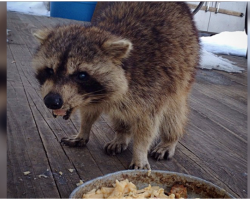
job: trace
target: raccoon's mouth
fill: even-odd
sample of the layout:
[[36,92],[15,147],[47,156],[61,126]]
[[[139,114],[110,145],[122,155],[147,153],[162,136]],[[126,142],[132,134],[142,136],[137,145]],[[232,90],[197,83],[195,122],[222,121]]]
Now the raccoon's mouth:
[[63,109],[59,109],[55,110],[52,110],[52,114],[55,119],[57,116],[62,116],[64,120],[68,120],[71,114],[72,110],[72,109],[65,110]]

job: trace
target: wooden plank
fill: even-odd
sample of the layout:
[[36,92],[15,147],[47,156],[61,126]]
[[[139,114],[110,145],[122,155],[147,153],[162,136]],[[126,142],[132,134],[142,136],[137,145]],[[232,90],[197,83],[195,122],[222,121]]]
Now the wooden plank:
[[11,30],[14,29],[15,31],[14,24],[19,22],[19,18],[14,14],[12,12],[8,12],[7,17],[8,15],[7,20],[7,30],[8,28],[10,30],[9,34],[11,35],[7,36],[9,42],[7,43],[12,44],[26,45],[25,44],[25,42],[21,40],[20,39],[19,34],[18,36],[17,32]]
[[82,21],[75,20],[71,20],[63,18],[59,18],[49,17],[45,18],[40,16],[34,16],[34,18],[35,18],[39,21],[45,26],[48,28],[55,27],[60,25],[75,24],[88,25],[91,23]]
[[209,167],[214,173],[218,175],[220,180],[239,196],[246,196],[246,192],[242,191],[247,189],[247,175],[246,177],[247,169],[247,165],[246,160],[236,156],[234,152],[221,147],[216,140],[212,140],[208,137],[204,131],[193,126],[189,126],[189,130],[188,131],[190,134],[182,139],[182,143],[198,157],[203,161],[205,165]]
[[28,23],[32,24],[36,29],[46,28],[45,27],[40,21],[36,19],[35,15],[29,15],[18,13],[17,12],[17,17],[19,17],[20,21],[20,23]]
[[233,152],[243,159],[246,160],[247,156],[247,142],[240,138],[234,136],[236,135],[229,132],[229,131],[213,121],[206,116],[192,109],[189,114],[190,118],[189,124],[194,126],[205,132],[204,134],[209,137],[211,141],[215,141],[220,143],[222,149],[227,149]]
[[219,117],[224,119],[226,121],[231,124],[236,124],[238,125],[234,128],[234,132],[239,133],[240,136],[246,140],[247,138],[247,132],[246,134],[247,126],[247,116],[241,113],[236,110],[230,109],[232,108],[227,105],[223,104],[216,100],[205,95],[199,91],[194,88],[192,92],[192,96],[190,98],[191,101],[196,103],[196,102],[203,106],[203,110],[205,108],[215,115]]
[[[51,196],[55,197],[59,197],[58,193],[51,174],[48,174],[48,180],[40,181],[37,176],[45,171],[50,168],[43,146],[32,115],[23,85],[22,78],[11,77],[12,74],[18,73],[20,77],[19,71],[16,65],[9,66],[11,57],[9,48],[8,50],[8,72],[13,70],[16,73],[8,73],[8,81],[7,85],[8,91],[11,90],[11,85],[14,89],[14,92],[10,93],[14,96],[8,96],[8,143],[11,148],[8,148],[8,155],[12,162],[15,162],[13,167],[15,167],[16,174],[14,181],[15,184],[19,184],[20,186],[21,193],[18,193],[19,198],[23,197],[28,198],[45,198]],[[31,171],[31,174],[27,176],[22,175],[26,171]],[[20,179],[24,180],[20,184]],[[14,44],[11,48],[10,49],[14,48]]]
[[190,101],[190,107],[203,115],[204,115],[221,126],[222,127],[228,130],[232,134],[236,137],[240,139],[244,139],[242,140],[245,141],[247,140],[246,127],[246,125],[241,123],[241,125],[240,126],[235,124],[233,116],[226,116],[218,111],[216,111],[216,108],[209,107],[204,104],[200,101],[196,99],[194,98],[196,97],[191,97],[189,103]]
[[[70,193],[72,192],[81,178],[77,172],[77,170],[67,157],[67,156],[64,151],[61,147],[56,136],[55,136],[53,132],[47,124],[42,115],[37,108],[31,96],[29,96],[30,101],[32,101],[31,106],[34,114],[35,120],[40,123],[37,123],[38,129],[41,135],[44,146],[47,152],[49,162],[50,162],[52,172],[58,188],[60,195],[61,198],[68,198]],[[68,169],[74,169],[74,173],[70,173]],[[59,173],[63,173],[62,175]]]
[[35,16],[33,17],[42,23],[42,24],[48,28],[50,27],[54,27],[59,25],[58,21],[54,20],[52,19],[54,18],[47,17]]
[[[13,148],[9,148],[8,151],[8,156],[14,157],[17,159],[12,159],[14,163],[15,160],[16,162],[14,166],[15,167],[17,167],[16,171],[20,172],[14,176],[15,178],[14,182],[19,181],[23,175],[23,170],[27,171],[27,167],[24,163],[24,157],[26,157],[27,151],[24,149],[25,145],[25,141],[22,139],[25,138],[21,136],[24,132],[22,128],[22,123],[16,123],[11,120],[12,119],[17,120],[13,117],[9,117],[11,116],[10,106],[8,106],[8,122],[12,122],[13,126],[15,126],[14,129],[12,126],[11,128],[15,130],[14,132],[19,135],[16,135],[12,137],[8,141],[9,146],[13,146]],[[15,67],[15,63],[14,66],[8,67],[11,65],[9,65],[13,59],[9,50],[9,48],[7,48],[8,55],[7,53],[8,66],[7,71],[8,69],[8,83],[7,82],[8,89],[8,103],[12,102],[12,98],[14,100],[15,104],[19,102],[14,99],[16,99],[23,94],[20,95],[20,91],[22,91],[23,90],[20,78],[19,76],[14,76],[12,79],[11,75],[16,75],[16,73],[9,73],[11,70],[12,72]],[[22,87],[16,87],[14,88],[14,92],[10,93],[9,92],[11,90],[9,86],[10,85],[13,87],[13,85],[18,85]],[[25,188],[22,192],[18,194],[22,195],[27,196],[25,193]],[[8,138],[10,133],[11,135],[13,131],[9,131],[10,129],[9,125],[8,128]],[[20,165],[25,167],[22,167],[22,171],[19,171]],[[20,109],[24,106],[19,105]],[[21,146],[22,147],[18,148],[18,143],[20,147]],[[23,150],[24,154],[22,156],[22,152]],[[13,142],[15,142],[15,146],[14,144],[12,145]],[[10,81],[12,81],[11,84],[9,84]],[[16,117],[20,119],[20,116]],[[19,128],[15,128],[17,126],[19,126]],[[22,163],[20,164],[16,163],[18,162]],[[8,125],[11,124],[11,123],[8,123]],[[25,161],[26,163],[29,161]]]
[[[15,183],[15,179],[16,175],[15,168],[19,169],[20,168],[16,165],[15,167],[14,162],[16,161],[12,161],[8,155],[7,157],[7,176],[8,180],[7,195],[8,198],[18,198],[18,194],[20,194],[19,189],[20,189]],[[8,147],[10,148],[9,144]]]
[[235,110],[245,115],[247,115],[247,104],[244,103],[239,101],[234,98],[233,98],[226,93],[225,94],[225,90],[219,89],[221,90],[213,89],[211,88],[201,84],[195,83],[193,87],[192,91],[196,90],[213,99],[221,103],[230,107],[230,108]]
[[51,17],[52,20],[57,22],[61,25],[74,24],[86,25],[90,25],[90,22],[75,20],[71,20],[63,18],[57,18]]
[[209,87],[213,90],[216,90],[220,92],[224,92],[229,96],[235,99],[240,101],[242,100],[246,102],[247,93],[246,86],[239,84],[235,82],[231,79],[226,76],[225,77],[225,73],[220,73],[214,70],[210,71],[206,70],[198,70],[198,72],[196,78],[196,83],[206,86],[208,89]]
[[[8,133],[9,137],[8,141],[10,141],[10,137],[13,141],[14,139],[19,141],[13,144],[9,144],[14,141],[8,143],[12,148],[8,151],[8,155],[14,164],[10,167],[14,168],[15,173],[16,177],[14,177],[13,184],[17,186],[19,190],[18,198],[33,198],[38,197],[43,198],[44,196],[42,186],[36,185],[40,183],[34,179],[38,176],[40,168],[34,165],[34,161],[32,155],[28,155],[31,153],[27,147],[27,143],[24,138],[21,134],[25,134],[25,130],[20,126],[21,123],[13,119],[19,118],[13,114],[18,109],[12,106],[15,111],[8,109],[8,124],[15,123],[15,124],[8,128]],[[24,176],[23,172],[25,172],[30,170],[31,174],[30,175]],[[8,198],[12,197],[13,192],[11,191],[9,194]],[[43,167],[46,167],[45,170],[49,167],[43,165]],[[15,136],[19,132],[20,136]],[[39,157],[43,158],[40,153]],[[38,144],[38,149],[40,146]],[[50,176],[48,180],[51,178]],[[33,162],[33,164],[30,163]]]
[[236,56],[228,55],[224,55],[220,54],[219,56],[220,56],[229,60],[235,63],[235,65],[244,69],[245,69],[242,73],[238,74],[239,73],[231,73],[219,72],[219,73],[229,77],[230,78],[235,82],[236,82],[245,86],[247,86],[247,58],[245,57]]
[[[11,33],[16,35],[16,37],[14,41],[20,41],[22,44],[24,40],[25,42],[26,40],[25,44],[28,48],[32,55],[34,51],[35,51],[39,44],[35,37],[32,35],[34,31],[38,29],[42,26],[39,25],[39,23],[35,23],[36,25],[35,27],[31,21],[27,20],[25,22],[25,15],[19,14],[12,14],[12,16],[14,16],[19,19],[17,25],[13,25],[15,24],[11,22],[10,29],[13,29],[13,33]],[[20,15],[21,19],[19,17]],[[9,20],[12,21],[12,19]]]
[[228,184],[224,181],[222,176],[214,171],[213,169],[204,162],[202,158],[198,157],[196,152],[189,151],[191,150],[185,145],[183,145],[182,140],[181,140],[177,147],[176,154],[174,158],[180,154],[179,162],[187,169],[190,175],[198,177],[211,182],[212,183],[224,189],[231,194],[236,197],[236,198],[241,196],[235,192]]

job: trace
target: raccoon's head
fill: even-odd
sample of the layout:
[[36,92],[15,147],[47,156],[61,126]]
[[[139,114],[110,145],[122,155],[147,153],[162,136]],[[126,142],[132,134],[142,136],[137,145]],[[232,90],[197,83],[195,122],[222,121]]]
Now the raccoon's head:
[[41,86],[41,90],[45,105],[52,110],[54,115],[61,115],[68,119],[72,111],[79,106],[89,106],[93,105],[100,106],[107,105],[120,98],[127,92],[128,84],[124,71],[121,66],[122,60],[127,58],[132,48],[132,44],[129,40],[117,37],[108,32],[99,29],[95,27],[85,27],[78,25],[69,25],[51,29],[39,30],[33,35],[41,42],[34,56],[33,65],[36,70],[36,76]]

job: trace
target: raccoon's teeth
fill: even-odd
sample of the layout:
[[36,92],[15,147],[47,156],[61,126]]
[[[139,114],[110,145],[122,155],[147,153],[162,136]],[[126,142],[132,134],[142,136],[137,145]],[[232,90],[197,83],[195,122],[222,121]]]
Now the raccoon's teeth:
[[54,118],[57,118],[57,114],[56,116],[52,110],[52,114]]

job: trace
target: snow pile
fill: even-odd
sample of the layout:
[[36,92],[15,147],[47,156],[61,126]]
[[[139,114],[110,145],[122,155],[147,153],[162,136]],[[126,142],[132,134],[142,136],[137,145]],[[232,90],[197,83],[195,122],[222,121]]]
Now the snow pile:
[[216,55],[212,53],[207,51],[203,48],[202,50],[201,48],[201,58],[200,65],[199,67],[203,69],[215,69],[224,71],[229,72],[233,72],[240,73],[245,69],[235,66],[234,64],[236,63],[229,61],[229,60]]
[[46,5],[44,2],[7,2],[7,10],[10,11],[15,11],[17,12],[29,14],[36,15],[50,16],[50,12],[47,10]]
[[246,56],[247,50],[247,36],[245,32],[246,31],[237,31],[235,32],[222,32],[213,36],[207,37],[202,37],[200,38],[201,44],[201,59],[200,68],[205,69],[211,69],[224,70],[222,71],[241,73],[244,69],[239,67],[235,65],[235,63],[214,54],[212,53],[223,54],[241,56]]
[[231,55],[242,56],[246,56],[247,48],[247,36],[245,32],[246,31],[237,31],[235,32],[222,32],[213,36],[207,37],[202,37],[200,38],[201,42],[201,44],[206,51],[214,53]]

